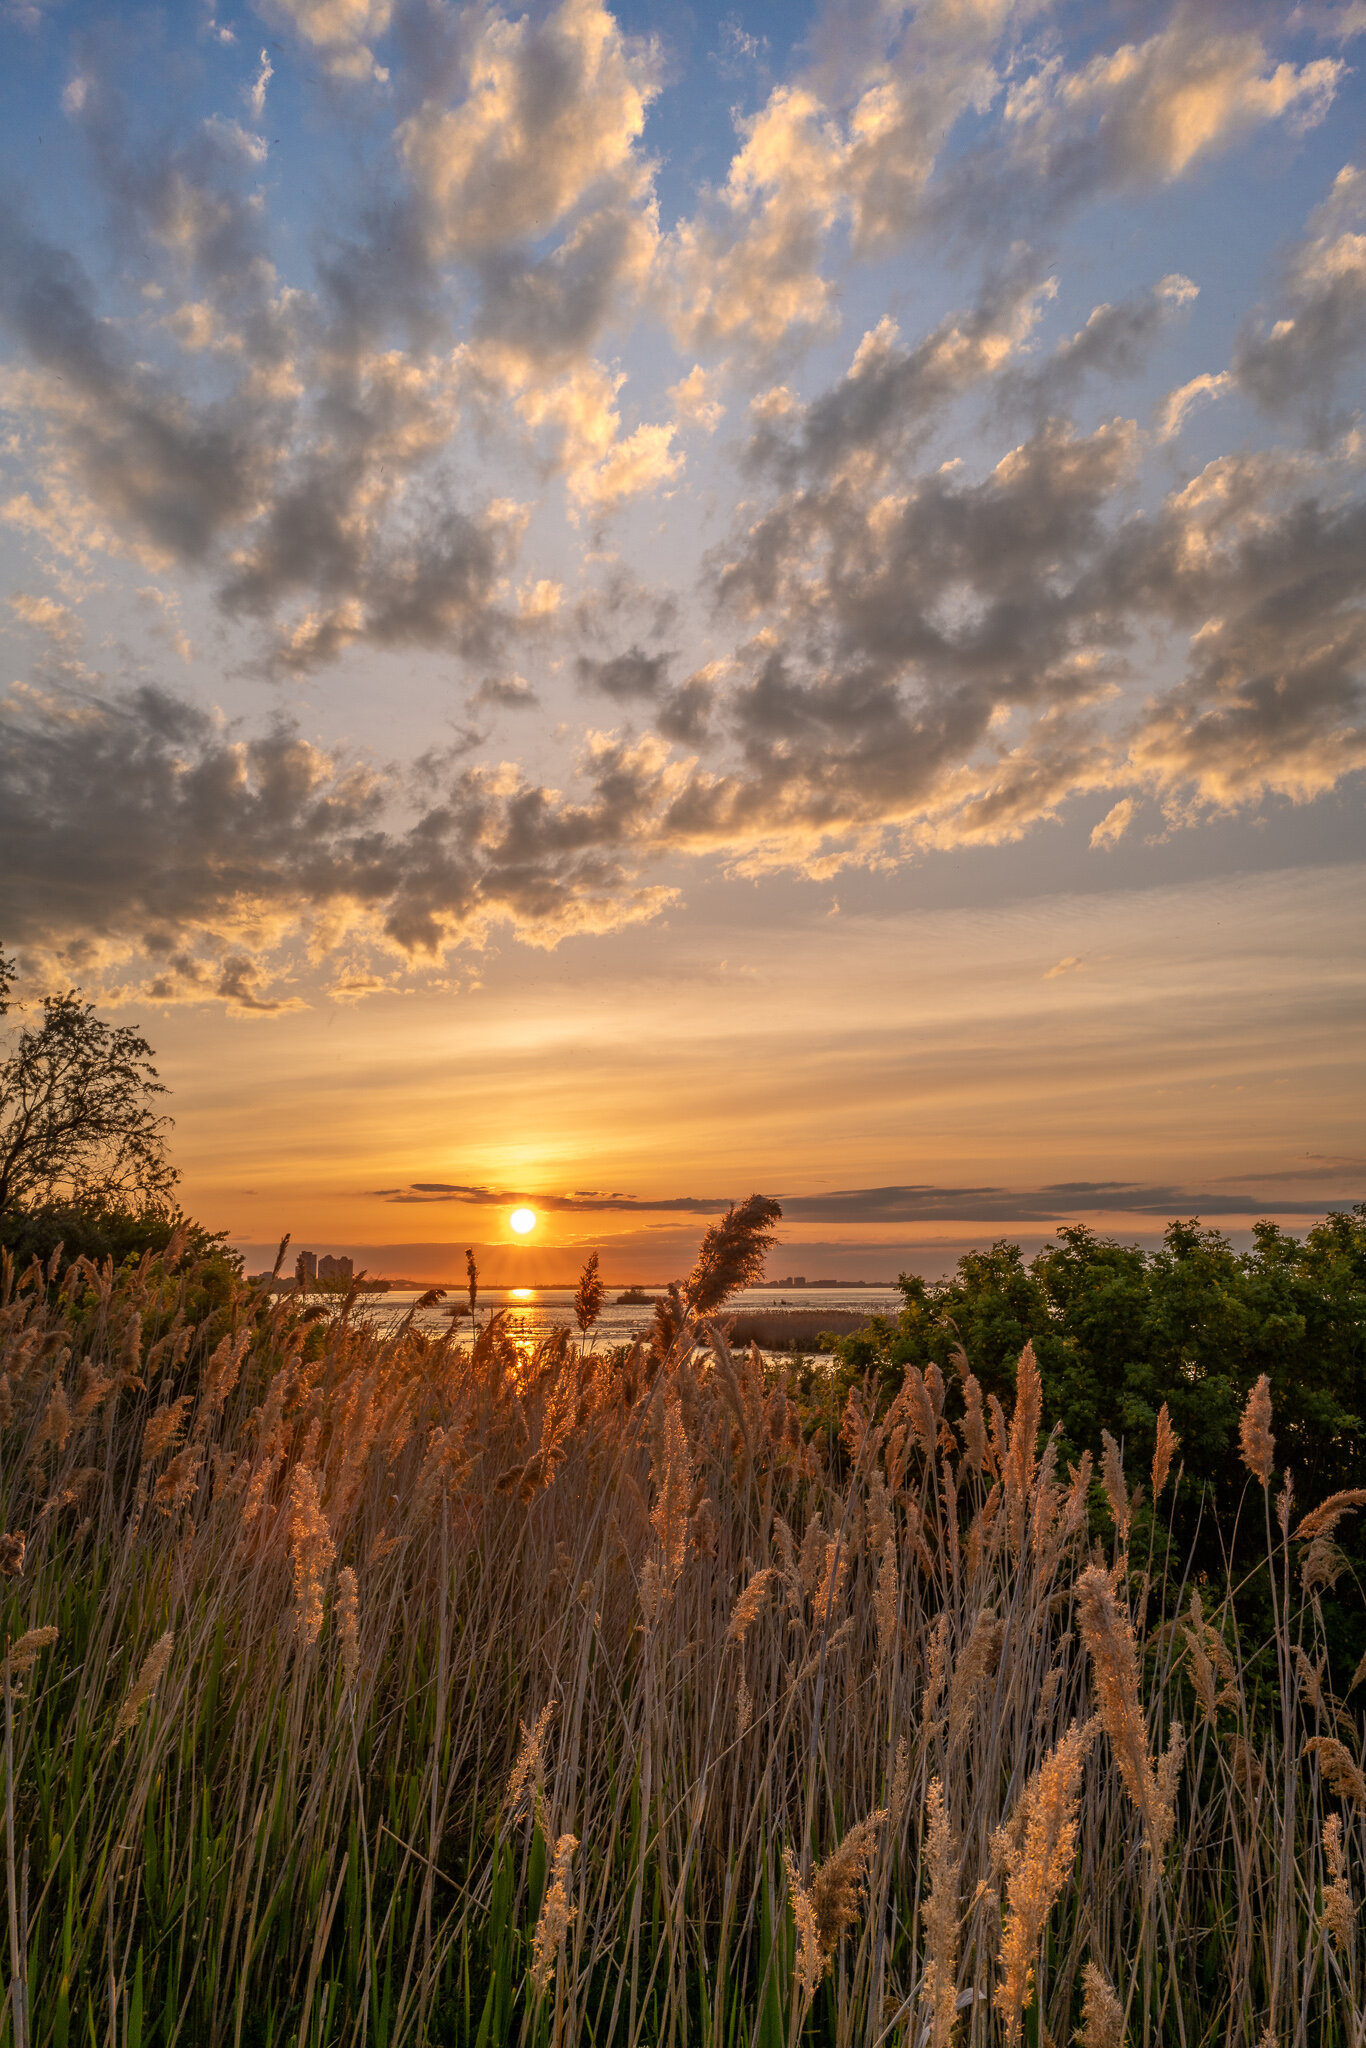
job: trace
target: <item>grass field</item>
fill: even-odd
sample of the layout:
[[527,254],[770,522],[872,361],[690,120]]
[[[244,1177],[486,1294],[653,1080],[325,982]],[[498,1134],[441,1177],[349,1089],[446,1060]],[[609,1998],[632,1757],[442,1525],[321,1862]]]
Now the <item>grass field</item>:
[[665,1356],[598,1357],[560,1338],[527,1357],[491,1321],[469,1347],[276,1298],[173,1246],[137,1267],[4,1274],[0,1318],[4,1600],[5,1988],[0,2042],[18,2044],[584,2043],[773,2048],[792,2043],[1221,2044],[1364,2048],[1366,2033],[1360,1894],[1366,1851],[1360,1724],[1328,1691],[1317,1599],[1338,1571],[1332,1528],[1366,1496],[1341,1496],[1303,1518],[1277,1471],[1270,1405],[1255,1394],[1243,1423],[1247,1515],[1265,1528],[1272,1622],[1253,1640],[1234,1586],[1189,1582],[1130,1535],[1135,1488],[1162,1500],[1181,1448],[1161,1445],[1155,1471],[1061,1469],[1031,1353],[1021,1361],[1013,1416],[918,1371],[876,1424],[853,1397],[829,1429],[715,1326],[684,1321]]

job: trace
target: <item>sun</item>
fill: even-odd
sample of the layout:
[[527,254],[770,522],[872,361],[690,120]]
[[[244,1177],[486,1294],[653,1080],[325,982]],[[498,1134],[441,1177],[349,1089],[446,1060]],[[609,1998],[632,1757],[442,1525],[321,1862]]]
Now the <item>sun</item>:
[[509,1223],[512,1230],[520,1235],[526,1235],[534,1229],[537,1219],[534,1210],[523,1207],[510,1212]]

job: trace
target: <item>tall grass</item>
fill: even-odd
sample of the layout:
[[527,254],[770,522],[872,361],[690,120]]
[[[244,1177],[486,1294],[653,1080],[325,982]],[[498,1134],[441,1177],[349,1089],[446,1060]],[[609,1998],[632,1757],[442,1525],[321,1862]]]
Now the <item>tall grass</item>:
[[[913,2044],[1366,2044],[1360,1893],[1366,1862],[1366,1793],[1356,1724],[1329,1691],[1317,1594],[1333,1575],[1332,1528],[1353,1497],[1298,1520],[1263,1401],[1248,1418],[1249,1512],[1264,1518],[1275,1607],[1266,1639],[1244,1641],[1236,1588],[1159,1574],[1131,1545],[1133,1479],[1108,1449],[1104,1488],[1060,1465],[1030,1352],[1011,1417],[966,1382],[963,1420],[951,1428],[938,1369],[910,1375],[892,1411],[875,1424],[851,1398],[835,1438],[806,1430],[791,1389],[692,1310],[645,1348],[606,1360],[557,1337],[527,1356],[493,1318],[470,1345],[394,1330],[241,1285],[210,1306],[203,1269],[175,1243],[141,1266],[0,1275],[1,1562],[4,1590],[5,1988],[0,2043],[33,2044],[612,2043],[787,2048],[799,2041]],[[1114,1511],[1108,1544],[1089,1533],[1107,1491]]]

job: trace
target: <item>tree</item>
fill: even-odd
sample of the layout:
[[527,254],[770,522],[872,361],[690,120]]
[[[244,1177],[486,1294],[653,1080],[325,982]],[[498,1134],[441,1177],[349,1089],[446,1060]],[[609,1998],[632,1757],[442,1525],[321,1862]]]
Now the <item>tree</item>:
[[[147,1040],[131,1026],[111,1026],[74,990],[44,998],[41,1023],[22,1027],[0,1066],[0,1215],[60,1204],[96,1209],[165,1206],[178,1175],[165,1156],[165,1134],[172,1120],[155,1110],[155,1098],[164,1094]],[[14,965],[0,952],[0,1014],[6,1009],[15,974]]]

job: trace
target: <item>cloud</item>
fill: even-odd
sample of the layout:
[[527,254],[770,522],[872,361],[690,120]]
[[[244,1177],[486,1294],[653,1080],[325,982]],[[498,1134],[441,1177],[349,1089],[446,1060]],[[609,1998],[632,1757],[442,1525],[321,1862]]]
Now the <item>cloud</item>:
[[1093,848],[1113,846],[1118,843],[1130,826],[1138,808],[1134,798],[1124,798],[1115,804],[1096,825],[1091,832],[1089,843]]
[[387,33],[393,13],[392,0],[255,0],[265,20],[293,31],[320,59],[330,77],[345,81],[385,81],[389,73],[377,64],[370,45]]
[[396,1205],[447,1203],[484,1207],[497,1207],[527,1204],[544,1213],[678,1213],[711,1215],[726,1211],[735,1198],[664,1197],[657,1199],[638,1198],[612,1193],[578,1192],[560,1195],[475,1185],[427,1182],[371,1191],[375,1197]]
[[1011,159],[1057,202],[1101,190],[1181,177],[1202,157],[1226,147],[1258,123],[1289,118],[1303,128],[1322,119],[1345,73],[1341,60],[1274,63],[1257,31],[1224,32],[1211,8],[1179,5],[1165,27],[1141,44],[1127,43],[1071,69],[1057,56],[1010,88],[1003,111]]
[[1200,374],[1168,393],[1159,406],[1157,416],[1159,438],[1165,442],[1178,436],[1191,410],[1200,402],[1218,397],[1233,389],[1235,380],[1230,372]]
[[467,62],[465,98],[454,108],[428,101],[399,127],[398,146],[424,206],[429,235],[444,254],[471,259],[546,235],[597,184],[626,168],[642,131],[647,109],[658,88],[657,61],[650,46],[624,38],[611,14],[595,0],[566,0],[541,20],[511,20],[495,7],[480,8]]
[[[1203,1215],[1258,1217],[1274,1215],[1321,1216],[1334,1204],[1326,1199],[1307,1201],[1272,1195],[1249,1196],[1237,1191],[1197,1192],[1183,1187],[1116,1181],[1073,1181],[1034,1189],[1014,1190],[992,1186],[971,1187],[905,1186],[839,1191],[825,1195],[781,1197],[785,1221],[807,1223],[881,1223],[956,1222],[1017,1224],[1062,1222],[1080,1213],[1113,1213],[1165,1219]],[[1352,1197],[1336,1205],[1347,1208]]]
[[1081,330],[1059,342],[1050,357],[1036,367],[1018,369],[1002,379],[1001,404],[1027,406],[1046,414],[1070,409],[1086,376],[1118,377],[1133,376],[1143,369],[1150,348],[1176,314],[1190,306],[1199,294],[1196,284],[1175,272],[1165,277],[1149,292],[1116,305],[1098,304]]
[[755,428],[744,455],[747,468],[784,476],[834,477],[853,462],[871,462],[880,473],[922,444],[950,405],[1000,374],[1031,334],[1055,283],[1042,277],[1029,251],[1021,247],[987,286],[975,308],[950,314],[912,347],[902,343],[895,323],[888,316],[863,336],[844,378],[802,407],[783,390],[767,394],[755,405]]
[[668,395],[674,406],[680,422],[697,426],[707,433],[713,433],[725,414],[725,405],[713,395],[714,378],[699,364],[695,364],[686,377],[669,388]]
[[[998,1186],[903,1185],[780,1196],[785,1224],[874,1225],[956,1222],[979,1224],[1061,1223],[1081,1213],[1125,1214],[1150,1218],[1202,1215],[1257,1217],[1272,1215],[1321,1216],[1334,1204],[1326,1199],[1247,1194],[1239,1191],[1197,1192],[1179,1186],[1115,1181],[1077,1181],[1018,1191]],[[496,1208],[524,1203],[546,1213],[646,1214],[657,1213],[717,1214],[735,1198],[681,1197],[639,1198],[616,1194],[549,1194],[522,1189],[430,1182],[370,1191],[374,1197],[395,1205],[451,1204]],[[1348,1207],[1352,1198],[1344,1197],[1338,1206]]]
[[73,945],[98,966],[140,951],[153,962],[153,992],[164,999],[216,994],[240,1007],[262,1008],[265,999],[245,965],[302,941],[329,952],[350,932],[389,962],[433,957],[452,944],[483,943],[494,925],[508,925],[531,944],[553,944],[570,933],[612,930],[659,913],[675,892],[636,881],[627,855],[648,828],[667,776],[658,742],[590,741],[583,762],[584,795],[575,799],[527,782],[515,770],[435,765],[436,791],[310,745],[284,724],[262,737],[238,739],[205,714],[165,692],[143,689],[119,698],[13,692],[0,708],[0,873],[4,874],[8,932],[16,942],[55,951]]
[[1329,197],[1311,218],[1307,231],[1284,265],[1280,315],[1269,328],[1253,320],[1245,323],[1233,356],[1232,374],[1239,386],[1270,412],[1280,412],[1304,400],[1321,410],[1334,395],[1342,370],[1366,349],[1366,172],[1350,164],[1339,172]]

